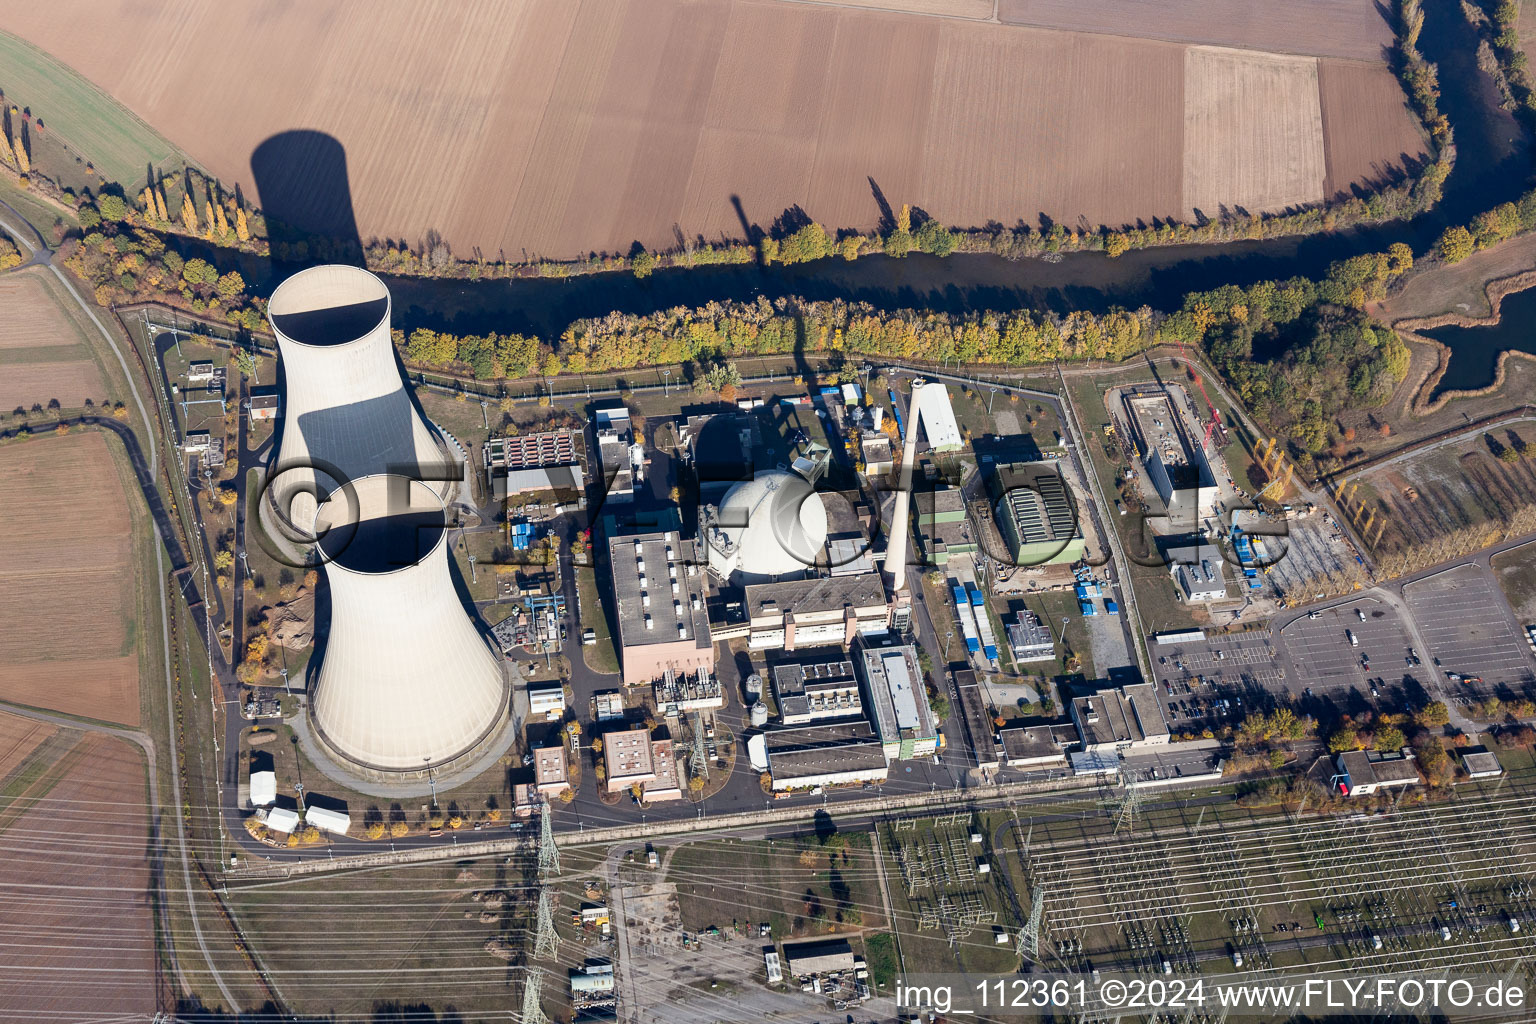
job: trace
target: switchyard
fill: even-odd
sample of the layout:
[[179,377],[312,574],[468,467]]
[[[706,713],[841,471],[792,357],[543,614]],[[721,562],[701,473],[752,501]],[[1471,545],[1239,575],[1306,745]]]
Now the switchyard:
[[1001,814],[990,818],[1010,887],[1033,912],[1018,949],[1045,971],[1199,975],[1259,978],[1333,972],[1375,973],[1531,971],[1536,895],[1536,811],[1527,794],[1513,786],[1477,783],[1459,787],[1454,802],[1398,807],[1376,814],[1317,814],[1303,805],[1283,815],[1255,816],[1229,805],[1161,807],[1128,820],[1113,809],[1067,820],[1029,822]]

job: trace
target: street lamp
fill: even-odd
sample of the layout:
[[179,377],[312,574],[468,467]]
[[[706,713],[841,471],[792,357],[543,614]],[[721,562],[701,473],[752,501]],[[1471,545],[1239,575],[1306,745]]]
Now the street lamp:
[[670,378],[672,371],[669,369],[664,369],[662,373],[664,380],[664,396],[669,396],[669,388]]
[[944,656],[947,664],[949,658],[949,653],[950,643],[953,637],[953,631],[951,630],[946,633],[945,642],[946,640],[945,652]]
[[435,781],[430,763],[430,756],[424,756],[423,760],[426,765],[426,769],[428,776],[432,799],[432,806],[435,810],[437,806],[437,799],[435,789]]

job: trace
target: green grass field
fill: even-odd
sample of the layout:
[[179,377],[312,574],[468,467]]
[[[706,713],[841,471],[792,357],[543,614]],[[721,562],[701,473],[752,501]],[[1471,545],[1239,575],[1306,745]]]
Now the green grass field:
[[[36,47],[7,33],[0,32],[0,67],[4,67],[6,99],[13,104],[30,107],[34,115],[45,120],[46,132],[59,138],[77,156],[94,163],[101,175],[122,184],[128,191],[142,187],[147,165],[171,167],[190,162],[190,158],[138,117],[92,83]],[[68,185],[72,175],[58,169]],[[56,169],[41,167],[45,174]]]

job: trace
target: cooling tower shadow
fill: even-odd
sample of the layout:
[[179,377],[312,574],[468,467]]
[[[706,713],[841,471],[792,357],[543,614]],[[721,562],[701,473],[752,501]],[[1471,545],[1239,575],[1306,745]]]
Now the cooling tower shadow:
[[333,136],[314,130],[290,130],[273,135],[256,147],[250,159],[257,201],[266,222],[271,248],[272,280],[277,281],[300,269],[323,263],[345,263],[363,266],[363,250],[353,207],[345,147]]

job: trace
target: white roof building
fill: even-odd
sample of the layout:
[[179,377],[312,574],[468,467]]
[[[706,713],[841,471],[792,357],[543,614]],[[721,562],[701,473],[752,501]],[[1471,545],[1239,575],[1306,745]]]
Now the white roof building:
[[264,807],[272,805],[276,798],[276,781],[275,772],[269,770],[250,773],[249,797],[252,807]]
[[930,449],[939,452],[954,451],[963,447],[963,438],[955,416],[951,400],[946,387],[941,384],[928,382],[921,389],[913,388],[913,414],[907,418],[915,424],[920,419],[915,414],[917,406],[921,406],[920,422]]
[[322,830],[336,834],[346,834],[350,827],[350,818],[349,814],[318,806],[312,805],[306,807],[304,818],[306,823]]
[[369,773],[387,778],[441,766],[473,752],[494,736],[508,719],[510,695],[500,658],[483,639],[458,597],[448,566],[446,512],[436,492],[426,484],[395,476],[375,476],[354,480],[350,489],[322,505],[314,521],[331,593],[331,625],[309,712],[315,731],[333,753]]
[[701,510],[699,536],[704,540],[708,567],[721,579],[729,579],[738,571],[745,582],[758,582],[792,574],[803,574],[815,565],[827,540],[828,524],[826,509],[809,480],[795,472],[771,469],[732,486],[719,506],[706,506]]
[[273,831],[285,834],[291,833],[298,827],[300,819],[298,813],[294,810],[282,807],[272,807],[265,812],[265,824],[267,828]]

